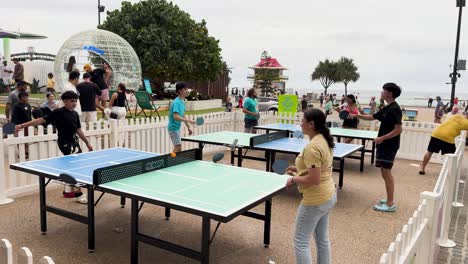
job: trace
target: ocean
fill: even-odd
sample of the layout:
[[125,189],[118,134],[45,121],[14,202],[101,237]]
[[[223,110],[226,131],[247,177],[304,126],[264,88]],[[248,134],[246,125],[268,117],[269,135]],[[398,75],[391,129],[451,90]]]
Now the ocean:
[[[412,90],[405,91],[404,89],[401,95],[396,101],[403,106],[427,106],[429,97],[435,98],[437,96],[441,96],[443,102],[447,104],[450,100],[450,90],[446,91],[410,91]],[[380,90],[350,90],[347,94],[353,94],[358,97],[358,101],[363,105],[367,105],[373,95],[378,100],[380,97]],[[468,91],[464,91],[460,92],[456,91],[455,96],[459,98],[459,103],[466,102],[468,99]],[[341,98],[344,91],[343,89],[337,90],[330,89],[328,93],[337,93],[337,98]],[[311,91],[303,90],[299,90],[298,92],[300,96],[305,93]],[[313,93],[317,95],[318,90],[314,90]],[[461,87],[457,87],[458,90],[461,90]],[[435,99],[432,105],[435,106]]]

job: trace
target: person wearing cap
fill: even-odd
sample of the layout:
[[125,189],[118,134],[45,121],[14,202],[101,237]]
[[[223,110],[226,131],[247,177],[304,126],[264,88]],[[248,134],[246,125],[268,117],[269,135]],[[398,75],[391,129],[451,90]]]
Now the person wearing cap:
[[15,81],[15,83],[19,82],[24,80],[24,69],[23,65],[19,62],[17,58],[15,58],[14,57],[13,62],[15,65],[14,69],[13,78]]
[[394,83],[387,83],[382,86],[381,98],[388,103],[378,112],[372,115],[360,114],[350,114],[351,117],[357,117],[366,120],[378,120],[381,122],[377,138],[374,141],[377,146],[375,166],[381,169],[382,178],[384,179],[387,195],[386,199],[382,199],[374,206],[374,210],[385,212],[394,212],[396,209],[396,205],[394,199],[394,178],[391,171],[400,143],[400,135],[402,131],[402,111],[395,99],[401,95],[401,88]]
[[7,92],[9,93],[10,92],[11,80],[11,75],[13,72],[13,71],[10,66],[7,65],[7,61],[3,61],[3,65],[0,65],[0,76],[2,80]]
[[420,166],[419,174],[424,175],[426,166],[429,161],[434,153],[442,152],[442,155],[447,154],[452,154],[456,152],[455,138],[460,134],[462,130],[468,130],[468,114],[466,111],[463,115],[455,114],[446,121],[436,128],[434,130],[431,135],[431,138],[427,148],[427,151]]
[[[16,131],[32,126],[36,126],[44,124],[54,124],[57,130],[58,137],[57,142],[59,149],[63,155],[67,155],[81,153],[82,151],[80,147],[78,137],[85,143],[89,151],[94,150],[85,136],[81,128],[80,118],[78,114],[75,110],[78,104],[78,95],[72,91],[65,91],[61,96],[64,106],[53,111],[49,114],[43,117],[24,123],[16,125]],[[63,193],[64,197],[69,198],[74,197],[78,203],[87,204],[87,197],[82,193],[81,188],[67,185]]]
[[91,74],[91,81],[97,85],[101,91],[101,95],[96,96],[98,103],[104,108],[106,108],[106,103],[109,99],[109,90],[104,77],[106,73],[106,71],[102,69],[97,68],[93,70],[90,64],[85,64],[83,68],[86,72]]
[[81,115],[81,121],[86,122],[97,122],[97,114],[96,109],[104,110],[104,108],[97,103],[96,97],[101,95],[101,91],[96,84],[91,82],[91,75],[87,71],[83,76],[83,82],[76,85],[76,90],[78,91],[80,99],[79,102],[80,102],[82,114]]
[[12,116],[12,112],[11,111],[15,105],[15,104],[19,103],[19,96],[18,96],[20,92],[25,92],[27,89],[27,83],[24,81],[18,81],[16,84],[16,89],[10,93],[7,99],[5,110],[5,114],[8,122],[10,122]]
[[[78,95],[79,96],[80,95],[76,88],[76,84],[77,85],[79,81],[80,73],[75,71],[71,71],[69,74],[68,82],[65,84],[61,91],[63,93],[67,91],[72,91]],[[75,110],[78,114],[80,117],[82,113],[80,101],[78,99],[78,103],[74,110]]]

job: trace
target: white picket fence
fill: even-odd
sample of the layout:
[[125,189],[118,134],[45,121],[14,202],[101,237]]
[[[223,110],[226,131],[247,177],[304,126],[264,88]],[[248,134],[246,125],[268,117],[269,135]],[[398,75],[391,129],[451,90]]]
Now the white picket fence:
[[[57,136],[50,125],[45,132],[42,127],[35,128],[29,127],[29,136],[25,137],[22,131],[17,137],[12,135],[0,140],[0,173],[0,195],[0,205],[13,201],[9,198],[37,190],[37,177],[9,169],[9,165],[14,163],[60,156],[61,154],[56,144]],[[173,149],[167,130],[167,117],[159,119],[152,118],[129,120],[82,124],[82,127],[94,150],[104,149],[116,146],[159,153],[169,153]],[[434,127],[432,123],[404,122],[403,133],[401,137],[401,146],[397,158],[421,160],[426,150],[427,143]],[[194,134],[202,134],[221,131],[244,131],[244,115],[240,112],[227,113],[223,112],[219,112],[200,115],[189,116],[189,118],[203,117],[206,124],[194,128]],[[260,125],[280,122],[299,123],[302,117],[302,113],[287,115],[276,115],[271,112],[263,112],[259,121]],[[378,122],[370,122],[364,121],[359,125],[366,129],[374,130],[378,128]],[[218,151],[227,148],[220,146],[206,145],[204,149],[208,151]],[[183,149],[197,147],[196,143],[183,142]],[[433,162],[441,161],[440,157],[434,155]],[[183,126],[182,135],[188,135],[187,129]],[[83,151],[88,151],[85,145],[81,144]],[[340,121],[338,120],[326,120],[330,121]]]
[[[15,259],[14,257],[12,244],[6,239],[0,239],[0,264],[34,264],[32,252],[26,247],[21,247]],[[44,256],[39,260],[38,264],[54,264],[55,262],[49,256]]]
[[458,191],[463,164],[463,157],[465,148],[466,136],[466,131],[463,131],[456,141],[456,152],[453,154],[444,155],[445,159],[436,184],[432,192],[426,191],[421,193],[420,197],[421,201],[413,215],[397,236],[395,241],[391,243],[386,253],[381,256],[380,264],[427,264],[436,263],[439,247],[454,247],[455,243],[448,239],[448,233],[451,217],[452,207],[460,207],[464,205],[457,201]]

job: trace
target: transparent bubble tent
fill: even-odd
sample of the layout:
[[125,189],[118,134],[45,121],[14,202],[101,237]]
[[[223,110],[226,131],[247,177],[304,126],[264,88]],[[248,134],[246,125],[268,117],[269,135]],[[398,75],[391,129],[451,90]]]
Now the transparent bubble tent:
[[68,80],[68,73],[66,69],[71,57],[75,58],[76,63],[73,68],[78,69],[81,74],[80,79],[84,74],[83,66],[88,63],[94,68],[103,68],[103,63],[107,62],[113,70],[113,79],[112,88],[116,89],[117,85],[122,82],[129,88],[137,89],[141,84],[141,65],[138,56],[130,44],[120,36],[108,31],[97,29],[80,32],[74,35],[67,40],[62,46],[56,56],[54,67],[54,77],[56,81],[56,88],[59,92],[63,86]]

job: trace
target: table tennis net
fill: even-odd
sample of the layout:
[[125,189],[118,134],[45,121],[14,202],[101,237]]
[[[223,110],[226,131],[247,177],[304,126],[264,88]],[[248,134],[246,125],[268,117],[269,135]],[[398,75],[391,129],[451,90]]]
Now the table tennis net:
[[199,149],[192,149],[176,153],[176,157],[172,157],[171,154],[167,154],[139,160],[96,169],[93,174],[93,180],[95,185],[104,184],[110,182],[127,178],[149,172],[197,160],[201,159],[201,153]]
[[282,131],[274,132],[255,136],[250,138],[250,146],[253,147],[257,145],[272,141],[280,139],[289,137],[289,131],[284,130]]

